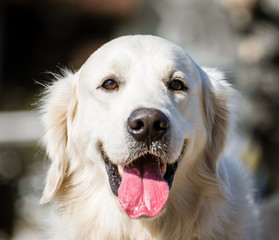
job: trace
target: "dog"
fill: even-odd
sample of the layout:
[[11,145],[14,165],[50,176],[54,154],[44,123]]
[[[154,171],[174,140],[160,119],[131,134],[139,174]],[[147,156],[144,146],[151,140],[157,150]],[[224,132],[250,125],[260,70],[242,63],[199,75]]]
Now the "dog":
[[117,38],[107,43],[94,52],[79,70],[75,73],[65,70],[63,74],[47,87],[41,100],[40,108],[44,130],[42,143],[51,161],[41,202],[46,203],[51,202],[56,211],[57,216],[49,233],[49,238],[58,240],[105,239],[120,240],[124,239],[197,240],[258,240],[256,208],[253,199],[253,188],[250,174],[234,156],[225,157],[224,153],[231,137],[234,133],[235,103],[238,94],[226,80],[223,74],[215,69],[201,68],[186,52],[176,45],[164,39],[154,36],[136,35]]

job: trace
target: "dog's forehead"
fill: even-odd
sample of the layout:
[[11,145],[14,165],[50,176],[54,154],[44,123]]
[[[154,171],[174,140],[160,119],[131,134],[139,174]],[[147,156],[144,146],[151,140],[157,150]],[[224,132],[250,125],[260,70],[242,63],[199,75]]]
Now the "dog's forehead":
[[162,38],[153,36],[145,35],[136,35],[134,36],[126,36],[118,38],[115,39],[107,43],[97,51],[108,51],[110,52],[120,50],[132,53],[138,54],[145,55],[145,56],[151,54],[156,56],[157,55],[165,54],[166,55],[183,55],[184,58],[183,50],[179,47],[173,43],[170,42]]
[[141,79],[140,83],[146,78],[146,82],[153,82],[158,79],[163,80],[167,79],[176,72],[182,72],[186,77],[189,86],[197,84],[200,85],[198,70],[197,66],[190,56],[181,48],[173,43],[159,37],[142,35],[136,35],[134,36],[128,36],[117,38],[105,44],[92,54],[82,67],[80,74],[80,84],[86,88],[90,88],[100,84],[103,80],[114,76],[119,79],[129,80],[129,82],[137,82]]
[[128,36],[117,38],[107,43],[101,47],[95,52],[91,56],[84,65],[84,69],[86,67],[103,66],[101,67],[112,66],[124,66],[126,67],[133,64],[134,62],[151,64],[171,66],[172,65],[175,67],[189,67],[192,65],[192,61],[188,56],[181,48],[174,44],[164,39],[158,37],[152,36],[147,36],[138,35],[134,36]]

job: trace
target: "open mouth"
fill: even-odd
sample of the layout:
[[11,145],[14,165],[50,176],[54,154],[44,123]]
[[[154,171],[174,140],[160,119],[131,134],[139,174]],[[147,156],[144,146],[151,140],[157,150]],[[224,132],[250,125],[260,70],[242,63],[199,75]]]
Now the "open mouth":
[[133,219],[143,216],[154,217],[161,211],[167,201],[177,167],[177,160],[175,163],[171,164],[166,163],[163,159],[151,153],[147,153],[136,158],[127,165],[121,166],[112,163],[106,153],[102,150],[102,156],[105,162],[106,172],[107,172],[111,189],[115,196],[117,196],[122,207],[129,216]]

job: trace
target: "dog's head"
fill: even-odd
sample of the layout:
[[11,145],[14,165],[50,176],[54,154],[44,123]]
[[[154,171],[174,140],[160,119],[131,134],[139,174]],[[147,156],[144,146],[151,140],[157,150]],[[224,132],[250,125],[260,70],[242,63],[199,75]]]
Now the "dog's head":
[[[215,71],[203,70],[180,48],[173,44],[160,38],[151,36],[128,36],[116,39],[104,45],[89,58],[79,71],[73,74],[69,73],[55,81],[47,90],[42,102],[43,122],[46,130],[43,142],[52,161],[42,199],[43,203],[51,200],[63,187],[63,182],[79,168],[94,168],[99,170],[99,177],[105,178],[110,185],[110,191],[117,196],[122,207],[131,218],[137,218],[142,215],[152,217],[156,216],[165,205],[169,195],[169,190],[176,178],[176,170],[189,168],[201,159],[205,162],[209,171],[215,172],[217,160],[223,148],[228,128],[229,115],[228,102],[232,91],[228,84],[221,79],[222,75]],[[180,174],[184,174],[184,170],[180,170]],[[112,194],[112,198],[118,199]]]

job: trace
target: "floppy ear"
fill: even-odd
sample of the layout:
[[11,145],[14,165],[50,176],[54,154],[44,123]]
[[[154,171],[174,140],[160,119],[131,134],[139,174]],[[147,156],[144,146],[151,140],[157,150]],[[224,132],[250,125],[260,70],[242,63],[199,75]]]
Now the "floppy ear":
[[77,106],[76,88],[77,74],[65,71],[64,76],[57,77],[57,80],[47,87],[44,96],[41,101],[41,105],[40,110],[42,114],[42,121],[44,128],[44,135],[42,139],[42,143],[52,163],[48,172],[46,183],[41,200],[41,203],[45,203],[51,200],[58,191],[65,177],[68,164],[68,158],[66,150],[67,144],[68,128],[73,120]]
[[201,71],[203,90],[203,101],[205,116],[206,125],[208,134],[208,144],[206,152],[206,156],[209,166],[215,173],[217,161],[225,146],[228,134],[233,130],[234,121],[233,117],[233,102],[236,95],[236,91],[231,87],[229,83],[224,80],[224,74],[214,69],[202,68]]

